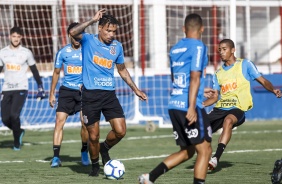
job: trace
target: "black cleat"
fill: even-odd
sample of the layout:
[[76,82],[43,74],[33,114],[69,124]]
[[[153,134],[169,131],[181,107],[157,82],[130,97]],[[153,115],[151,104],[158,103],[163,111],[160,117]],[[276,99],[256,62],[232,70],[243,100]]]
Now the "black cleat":
[[98,177],[100,172],[100,168],[92,168],[91,173],[90,171],[89,176],[96,177]]
[[100,152],[102,158],[102,162],[103,166],[110,160],[112,159],[110,157],[108,151],[104,146],[101,146],[103,143],[100,143]]
[[282,179],[282,159],[280,160],[276,160],[276,163],[275,161],[273,172],[271,178],[272,184],[280,184],[280,183]]

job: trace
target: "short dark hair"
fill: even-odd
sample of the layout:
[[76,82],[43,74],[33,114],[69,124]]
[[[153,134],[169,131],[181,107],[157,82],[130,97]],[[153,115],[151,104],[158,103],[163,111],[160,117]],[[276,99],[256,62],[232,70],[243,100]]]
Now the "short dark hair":
[[112,15],[103,15],[101,19],[100,17],[99,24],[99,25],[103,26],[102,27],[106,25],[107,24],[120,25],[119,21]]
[[235,48],[235,46],[234,42],[230,39],[225,39],[221,40],[219,44],[225,43],[226,44],[231,48]]
[[193,13],[188,15],[187,15],[185,19],[184,25],[186,30],[193,29],[200,29],[202,27],[203,23],[201,16],[195,13]]
[[10,34],[16,33],[20,35],[23,35],[23,32],[21,28],[17,26],[15,26],[10,29]]
[[78,22],[74,22],[70,24],[69,25],[67,29],[67,34],[69,35],[70,34],[70,30],[74,27],[79,24]]

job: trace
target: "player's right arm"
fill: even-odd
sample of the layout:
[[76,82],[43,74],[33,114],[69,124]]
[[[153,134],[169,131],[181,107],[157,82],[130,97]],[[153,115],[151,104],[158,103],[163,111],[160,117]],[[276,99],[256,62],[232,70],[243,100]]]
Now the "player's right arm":
[[55,104],[56,100],[55,93],[56,86],[59,78],[60,76],[60,70],[62,69],[58,68],[55,68],[53,72],[52,80],[49,96],[49,103],[50,107],[52,107],[53,108]]
[[95,13],[94,17],[93,17],[89,20],[79,24],[70,30],[70,35],[77,40],[81,40],[82,38],[82,33],[85,29],[87,27],[100,20],[100,17],[101,19],[103,15],[106,11],[106,9],[100,9],[99,11]]

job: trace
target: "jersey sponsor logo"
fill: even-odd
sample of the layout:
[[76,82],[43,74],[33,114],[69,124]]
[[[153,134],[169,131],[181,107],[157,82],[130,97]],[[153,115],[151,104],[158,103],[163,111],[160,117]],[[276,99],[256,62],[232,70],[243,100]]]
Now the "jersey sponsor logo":
[[176,141],[179,137],[178,133],[175,131],[173,131],[173,134]]
[[97,86],[113,86],[113,81],[112,83],[113,79],[111,78],[99,78],[95,77],[94,80],[94,84]]
[[221,87],[221,90],[222,94],[226,94],[228,92],[233,91],[237,89],[237,83],[236,82],[232,82],[232,83],[223,84]]
[[18,64],[6,63],[6,69],[9,71],[20,71],[21,69],[21,65]]
[[188,130],[186,127],[185,132],[186,133],[188,138],[190,139],[191,138],[196,138],[198,135],[198,131],[199,130],[195,129]]
[[178,48],[173,50],[172,49],[172,54],[176,54],[184,52],[188,49],[186,48]]
[[82,72],[82,66],[67,66],[67,73],[70,74],[81,74]]
[[186,87],[186,74],[184,73],[175,73],[174,76],[174,81],[173,81],[175,85],[176,85],[182,88]]
[[14,89],[19,87],[19,83],[6,83],[7,88],[10,89]]
[[224,107],[222,108],[227,107],[232,107],[237,105],[237,100],[235,99],[221,99],[220,102],[221,107]]
[[185,108],[186,104],[184,101],[173,100],[169,102],[169,104],[179,108]]
[[183,93],[183,89],[173,89],[171,95],[182,95]]
[[112,55],[116,55],[116,51],[115,47],[111,46],[110,49],[110,54]]
[[100,57],[96,55],[94,55],[93,60],[94,63],[105,68],[111,69],[113,64],[113,61],[111,60],[109,60],[105,58]]
[[182,62],[178,62],[174,61],[172,63],[172,67],[179,66],[183,66],[184,64],[183,60]]

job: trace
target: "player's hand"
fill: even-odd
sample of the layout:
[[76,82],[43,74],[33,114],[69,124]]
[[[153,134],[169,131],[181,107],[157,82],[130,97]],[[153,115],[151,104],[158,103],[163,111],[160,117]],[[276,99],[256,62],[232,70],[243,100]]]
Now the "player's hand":
[[95,13],[94,17],[93,18],[94,21],[96,22],[100,20],[101,17],[102,19],[103,14],[106,13],[106,9],[104,8],[102,9],[101,9]]
[[273,91],[277,98],[281,98],[281,93],[280,89],[276,89]]
[[49,99],[49,104],[51,108],[53,108],[56,102],[55,95],[51,94],[53,95],[50,94]]
[[37,101],[39,101],[46,97],[46,95],[43,87],[42,84],[38,86],[38,91],[36,97]]
[[193,108],[189,107],[186,115],[186,119],[187,119],[189,123],[188,124],[189,126],[196,122],[197,120],[197,114],[195,108]]
[[204,96],[205,98],[209,98],[213,97],[214,93],[215,95],[215,90],[211,88],[205,88],[204,91]]
[[147,101],[148,99],[147,95],[143,92],[139,90],[138,89],[135,93],[139,98],[139,99],[143,101]]

